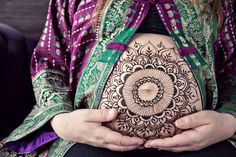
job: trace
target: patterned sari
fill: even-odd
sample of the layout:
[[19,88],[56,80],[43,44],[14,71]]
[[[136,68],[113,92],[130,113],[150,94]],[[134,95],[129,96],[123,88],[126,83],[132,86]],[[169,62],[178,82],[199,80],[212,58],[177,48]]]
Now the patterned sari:
[[[50,156],[63,157],[67,151],[74,143],[58,137],[51,127],[49,122],[53,116],[62,113],[69,112],[82,107],[84,98],[87,97],[88,104],[87,108],[97,108],[101,99],[103,90],[106,82],[117,61],[149,10],[150,4],[149,0],[111,0],[106,2],[105,6],[100,14],[97,26],[93,25],[94,20],[92,16],[97,0],[51,0],[48,11],[47,21],[39,42],[33,53],[31,67],[32,77],[35,95],[37,102],[31,112],[20,126],[11,133],[9,137],[4,140],[0,146],[0,156],[10,157],[22,154],[21,156]],[[195,78],[199,85],[203,100],[203,109],[210,109],[231,114],[236,117],[236,68],[235,70],[236,62],[235,57],[236,49],[235,0],[224,1],[222,5],[223,13],[223,25],[220,31],[217,31],[217,23],[210,11],[206,9],[203,14],[199,15],[204,7],[205,1],[200,0],[200,3],[196,5],[190,1],[184,0],[165,0],[154,2],[158,12],[170,35],[177,47],[180,54],[191,68]],[[235,146],[236,142],[236,135],[229,139]]]

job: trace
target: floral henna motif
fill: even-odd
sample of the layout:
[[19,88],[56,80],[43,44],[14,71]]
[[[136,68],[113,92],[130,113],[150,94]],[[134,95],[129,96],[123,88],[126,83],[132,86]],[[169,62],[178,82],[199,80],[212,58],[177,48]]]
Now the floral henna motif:
[[123,53],[121,57],[109,78],[105,88],[99,108],[113,108],[117,109],[119,113],[116,120],[107,124],[109,127],[126,135],[132,136],[136,136],[148,139],[160,138],[172,136],[181,131],[177,130],[174,124],[175,120],[179,118],[202,109],[201,98],[198,86],[188,66],[182,58],[178,54],[174,48],[167,48],[161,43],[155,45],[149,42],[143,45],[137,42],[135,42],[133,46],[129,47]]

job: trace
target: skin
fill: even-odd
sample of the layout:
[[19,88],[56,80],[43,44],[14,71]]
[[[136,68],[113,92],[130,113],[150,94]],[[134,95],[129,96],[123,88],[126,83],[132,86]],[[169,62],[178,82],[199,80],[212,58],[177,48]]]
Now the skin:
[[[182,56],[180,56],[177,48],[172,38],[168,36],[150,33],[136,33],[128,44],[126,50],[122,54],[108,79],[104,89],[100,104],[98,108],[103,108],[107,109],[111,108],[115,108],[119,111],[122,107],[123,109],[117,118],[117,119],[110,124],[112,129],[121,132],[126,132],[126,135],[136,136],[145,138],[142,136],[156,138],[152,136],[154,135],[157,137],[162,136],[167,137],[175,134],[176,127],[172,124],[167,127],[162,123],[169,123],[173,124],[177,117],[183,113],[186,115],[202,110],[202,101],[199,86],[190,68]],[[164,94],[171,93],[170,90],[175,88],[179,88],[176,92],[177,97],[173,100],[171,112],[168,117],[167,107],[169,103],[174,96],[172,93],[171,98],[167,98]],[[158,91],[154,82],[150,81],[143,83],[143,78],[147,77],[154,78],[158,78],[157,75],[159,75],[161,82],[160,84],[163,90]],[[162,67],[166,73],[171,73],[176,77],[176,81],[170,80],[168,81],[169,76],[166,74],[160,77],[157,67]],[[137,123],[143,121],[141,115],[143,113],[150,115],[151,122]],[[147,73],[148,70],[143,67],[148,64],[153,66],[152,73],[153,75]],[[146,107],[143,106],[140,100],[151,100],[153,103],[147,102],[145,103]],[[159,134],[153,128],[154,125],[156,120],[156,128],[159,128],[160,132]],[[138,66],[144,68],[138,72],[133,69]],[[141,132],[138,128],[143,127],[144,124],[146,128],[146,131]],[[154,116],[158,113],[162,112],[164,116],[158,117]],[[163,91],[163,95],[157,98],[157,93],[159,93]],[[127,107],[123,108],[121,102],[125,102]],[[176,85],[180,81],[182,85],[186,85],[185,87]],[[130,116],[130,111],[138,116]],[[143,86],[137,86],[138,81]],[[160,101],[158,100],[165,100],[165,104]],[[183,101],[177,103],[178,99]],[[135,89],[132,92],[129,88]],[[132,82],[137,82],[134,84],[130,83]]]
[[187,116],[176,121],[175,124],[178,128],[186,130],[182,133],[169,138],[153,140],[150,140],[145,143],[145,148],[156,148],[162,150],[170,151],[175,152],[192,151],[196,151],[207,147],[211,145],[229,138],[236,132],[236,118],[229,114],[224,113],[220,113],[213,111],[201,111],[194,114]]
[[[176,121],[175,125],[182,130],[186,130],[180,134],[168,138],[145,141],[146,140],[134,137],[123,136],[119,133],[112,130],[102,125],[103,122],[107,122],[112,121],[116,119],[117,114],[116,110],[100,109],[80,109],[69,113],[65,113],[56,115],[52,120],[51,124],[54,130],[61,138],[72,141],[80,143],[88,144],[97,147],[106,148],[115,151],[128,151],[139,148],[156,148],[158,149],[176,152],[189,151],[196,151],[204,148],[208,146],[224,140],[232,136],[236,131],[236,118],[229,114],[212,111],[204,110],[187,116]],[[163,36],[157,37],[157,35],[149,35],[148,38],[144,38],[140,39],[139,42],[142,41],[145,43],[147,39],[153,42],[154,46],[160,43],[160,42],[167,47],[174,47],[174,44],[171,38]],[[134,36],[141,38],[142,33]],[[133,41],[137,41],[136,37]],[[178,58],[177,56],[174,57]]]
[[102,126],[102,122],[106,122],[114,120],[116,118],[117,114],[116,110],[112,109],[111,110],[103,109],[80,109],[69,113],[65,113],[56,115],[51,121],[51,125],[55,132],[63,139],[80,143],[91,145],[97,147],[105,148],[109,149],[113,151],[128,151],[139,148],[140,146],[144,144],[144,140],[136,137],[132,137],[124,136],[117,132],[115,132],[104,126]]
[[[99,147],[106,148],[116,151],[127,151],[138,148],[144,148],[141,146],[142,144],[147,148],[156,148],[158,149],[176,152],[189,151],[196,151],[204,148],[208,146],[224,140],[232,136],[236,131],[236,118],[229,114],[221,113],[214,111],[200,111],[194,114],[189,115],[176,121],[175,126],[186,131],[179,134],[169,138],[152,140],[145,141],[141,139],[128,137],[122,135],[102,126],[102,122],[110,121],[115,119],[116,113],[112,116],[102,113],[108,111],[102,111],[98,109],[97,111],[87,109],[89,110],[78,110],[71,113],[61,114],[54,117],[51,122],[53,128],[58,135],[65,139],[77,142],[84,143]],[[194,4],[198,1],[193,0]],[[97,115],[93,115],[96,111]],[[91,114],[94,117],[90,117]],[[86,115],[85,117],[82,115]],[[77,118],[76,120],[73,118]]]
[[[232,136],[236,131],[236,118],[229,114],[214,112],[216,111],[201,111],[190,115],[180,119],[175,122],[175,123],[178,128],[186,130],[182,133],[169,138],[152,140],[145,141],[145,140],[135,137],[124,136],[119,133],[113,131],[106,127],[102,126],[102,122],[113,121],[116,117],[117,113],[114,109],[109,110],[103,109],[80,109],[69,113],[65,113],[57,115],[52,119],[51,124],[55,132],[61,137],[66,140],[87,144],[97,147],[105,148],[109,149],[113,151],[128,151],[140,148],[155,148],[163,150],[176,152],[191,151],[196,151],[204,148],[217,142],[222,141]],[[228,129],[221,129],[226,128]]]

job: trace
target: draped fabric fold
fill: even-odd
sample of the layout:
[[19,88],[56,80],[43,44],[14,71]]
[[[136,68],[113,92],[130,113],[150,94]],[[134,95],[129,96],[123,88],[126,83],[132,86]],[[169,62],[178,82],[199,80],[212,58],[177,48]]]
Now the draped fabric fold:
[[[61,113],[70,112],[81,107],[85,96],[87,96],[91,106],[98,104],[103,87],[115,63],[144,18],[149,8],[149,3],[142,0],[113,0],[109,1],[102,11],[98,20],[98,27],[93,27],[94,20],[92,14],[98,0],[51,0],[48,11],[47,21],[39,42],[33,53],[32,59],[31,70],[34,90],[37,103],[21,125],[14,131],[10,135],[4,142],[7,147],[21,154],[30,153],[41,149],[50,151],[48,156],[53,156],[62,157],[73,143],[59,138],[50,126],[50,120],[56,115]],[[220,112],[224,112],[236,116],[236,68],[236,47],[235,0],[224,1],[223,8],[223,25],[217,37],[216,33],[217,23],[207,12],[200,17],[198,16],[201,5],[195,6],[191,1],[181,0],[168,0],[164,1],[150,1],[157,4],[157,10],[170,35],[185,59],[196,75],[201,75],[197,72],[205,72],[210,75],[203,75],[196,78],[201,87],[201,91],[206,98],[207,106]],[[235,136],[230,139],[236,145],[236,138]],[[199,1],[200,4],[206,1]],[[216,80],[218,84],[218,91],[217,89]],[[4,149],[0,147],[0,151]]]
[[54,140],[59,137],[53,131],[49,124],[48,124],[52,117],[60,113],[71,112],[73,109],[72,103],[70,97],[69,80],[70,42],[70,34],[71,24],[69,20],[68,7],[68,1],[51,0],[48,10],[48,14],[44,29],[38,44],[34,50],[31,63],[32,82],[36,99],[36,103],[31,112],[20,126],[14,131],[10,135],[6,141],[6,146],[19,153],[28,153]]
[[[227,113],[228,113],[236,117],[236,67],[236,31],[236,1],[230,0],[231,3],[224,2],[222,6],[223,6],[223,24],[217,39],[215,43],[216,59],[216,67],[218,84],[219,94],[219,99],[217,107],[216,105],[216,110],[220,112]],[[235,147],[236,147],[236,133],[232,138],[231,140]]]

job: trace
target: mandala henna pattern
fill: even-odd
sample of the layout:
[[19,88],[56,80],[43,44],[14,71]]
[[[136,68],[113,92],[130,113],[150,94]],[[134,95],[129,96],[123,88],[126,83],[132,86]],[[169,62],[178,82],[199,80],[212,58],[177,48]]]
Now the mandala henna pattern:
[[117,109],[119,113],[117,119],[107,125],[113,129],[130,136],[136,136],[148,139],[160,138],[172,136],[179,132],[174,125],[174,120],[202,109],[202,105],[200,93],[197,83],[192,74],[188,66],[182,58],[178,54],[174,48],[167,48],[161,43],[155,45],[149,41],[143,45],[140,43],[136,42],[125,50],[109,78],[105,87],[99,108],[113,108]]

